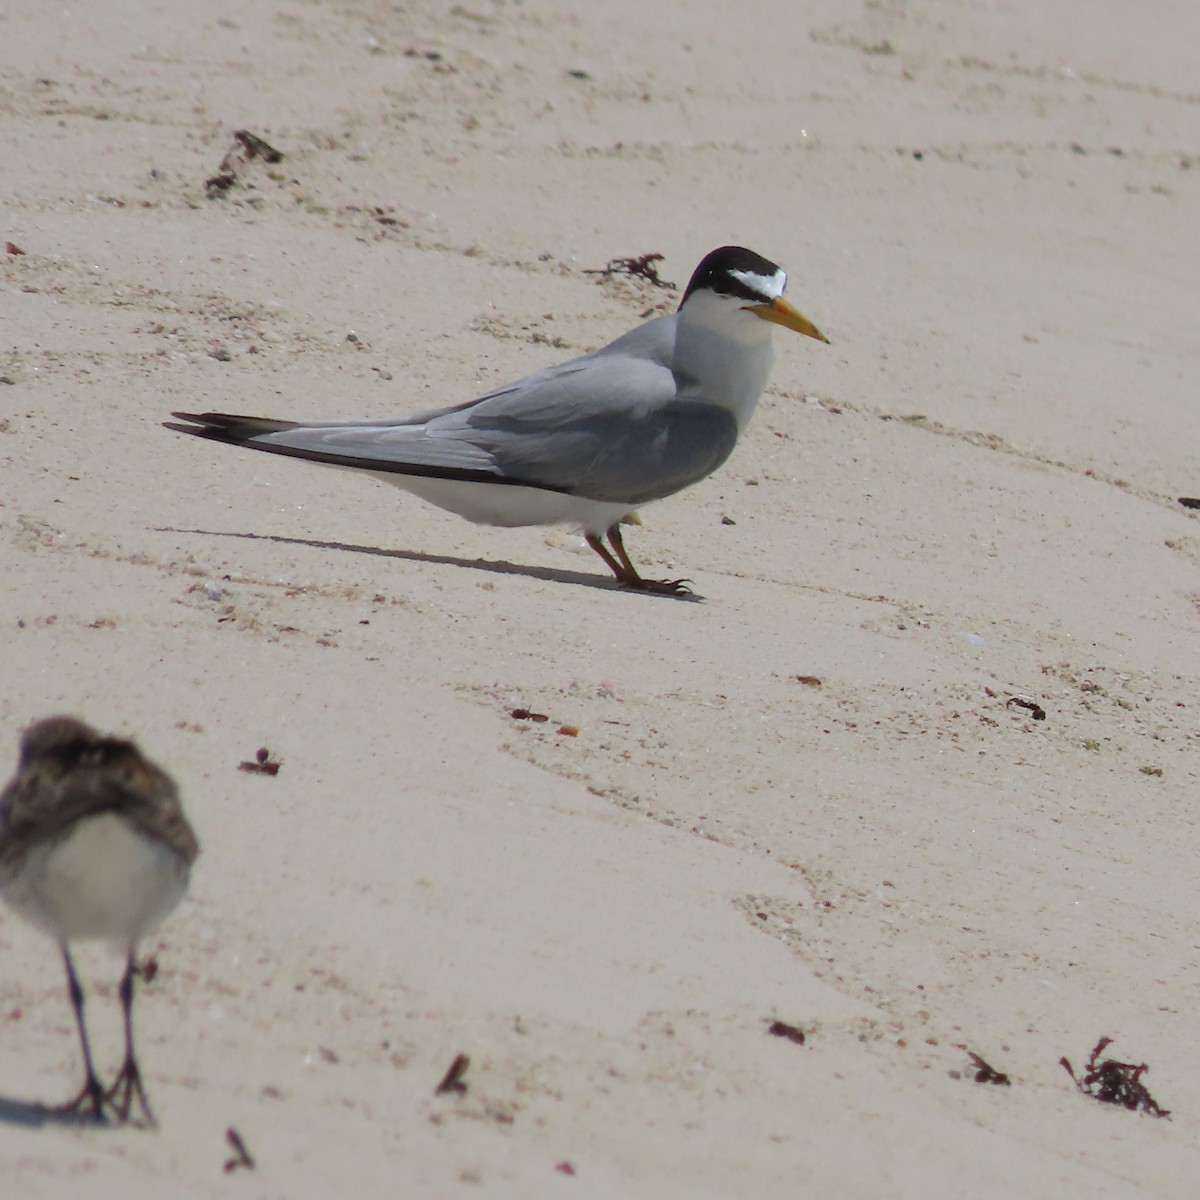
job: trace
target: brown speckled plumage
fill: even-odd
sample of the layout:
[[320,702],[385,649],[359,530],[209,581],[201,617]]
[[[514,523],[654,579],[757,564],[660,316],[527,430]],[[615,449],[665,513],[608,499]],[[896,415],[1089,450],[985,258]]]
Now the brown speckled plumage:
[[22,735],[18,771],[0,795],[0,884],[17,870],[31,846],[65,835],[80,818],[105,812],[117,812],[147,835],[164,841],[190,866],[199,852],[198,841],[182,809],[177,788],[168,774],[144,757],[133,742],[103,735],[75,717],[58,716],[39,721]]

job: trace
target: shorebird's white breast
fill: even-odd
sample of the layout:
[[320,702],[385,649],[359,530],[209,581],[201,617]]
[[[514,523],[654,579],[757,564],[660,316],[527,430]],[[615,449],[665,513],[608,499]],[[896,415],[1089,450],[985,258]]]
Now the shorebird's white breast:
[[83,819],[63,838],[31,848],[24,864],[4,888],[5,899],[22,915],[61,941],[80,939],[105,939],[128,947],[165,918],[181,899],[187,887],[189,867],[169,846],[139,831],[133,824],[113,812]]

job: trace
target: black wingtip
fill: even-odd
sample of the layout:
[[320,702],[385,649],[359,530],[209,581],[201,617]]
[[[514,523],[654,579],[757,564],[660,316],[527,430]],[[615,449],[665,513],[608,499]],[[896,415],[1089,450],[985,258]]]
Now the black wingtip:
[[297,427],[297,422],[260,417],[212,412],[202,413],[176,412],[171,414],[177,421],[163,423],[164,427],[173,431],[227,443],[240,444],[262,435],[286,431]]

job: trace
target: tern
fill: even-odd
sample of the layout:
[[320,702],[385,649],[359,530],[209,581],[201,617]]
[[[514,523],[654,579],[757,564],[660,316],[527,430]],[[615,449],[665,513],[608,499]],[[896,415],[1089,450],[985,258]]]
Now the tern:
[[502,526],[574,524],[624,588],[675,595],[688,594],[687,581],[646,579],[636,570],[623,544],[620,526],[637,508],[672,495],[708,477],[724,463],[747,426],[768,379],[773,360],[772,329],[778,325],[824,342],[829,340],[782,296],[788,278],[781,267],[745,247],[727,246],[712,251],[696,267],[676,312],[649,320],[604,347],[458,405],[386,419],[300,421],[218,413],[174,413],[166,428],[208,439],[359,471],[400,487],[430,503],[476,523]]

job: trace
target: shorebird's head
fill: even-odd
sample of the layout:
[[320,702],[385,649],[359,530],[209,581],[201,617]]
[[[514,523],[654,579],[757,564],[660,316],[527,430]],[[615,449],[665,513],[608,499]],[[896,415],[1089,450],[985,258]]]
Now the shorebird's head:
[[20,767],[25,769],[30,763],[51,757],[78,756],[101,739],[97,731],[84,722],[69,716],[54,716],[37,721],[24,731],[20,740]]

